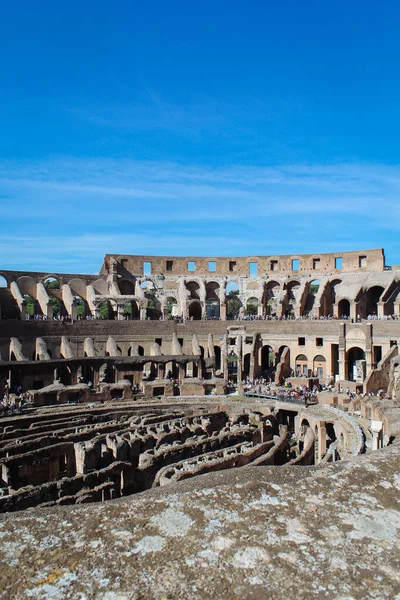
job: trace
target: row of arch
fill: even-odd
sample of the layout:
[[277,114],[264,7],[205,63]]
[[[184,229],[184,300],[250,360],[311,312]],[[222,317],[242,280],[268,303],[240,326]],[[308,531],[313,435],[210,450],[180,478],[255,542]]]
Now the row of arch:
[[[219,319],[222,304],[226,305],[228,318],[238,316],[241,312],[250,315],[260,312],[264,315],[281,316],[294,316],[295,308],[300,306],[299,316],[306,316],[317,310],[319,316],[333,315],[333,306],[337,305],[337,314],[338,318],[353,316],[362,318],[378,314],[378,305],[383,302],[383,315],[389,316],[394,314],[394,306],[400,297],[400,283],[394,280],[385,293],[385,288],[380,285],[360,289],[354,298],[337,296],[337,286],[342,283],[342,279],[335,279],[325,284],[322,290],[320,280],[312,280],[303,288],[300,280],[292,280],[283,284],[273,280],[266,283],[250,282],[254,288],[242,295],[237,282],[231,280],[223,291],[218,281],[209,281],[204,284],[205,296],[198,281],[191,280],[184,283],[187,297],[187,316],[196,320],[202,318]],[[121,296],[145,296],[149,302],[146,317],[156,319],[164,317],[166,312],[168,317],[181,316],[182,309],[179,305],[177,295],[172,289],[166,300],[166,311],[159,300],[156,286],[151,279],[137,280],[121,279],[117,286]],[[22,275],[16,282],[22,295],[26,300],[28,314],[42,314],[37,298],[37,282],[32,276]],[[41,281],[45,287],[53,307],[53,314],[61,316],[68,316],[62,301],[61,282],[54,276],[48,276]],[[91,314],[88,306],[86,281],[79,278],[73,278],[68,281],[79,316],[87,316]],[[116,308],[108,298],[98,304],[101,316],[108,319],[116,318]],[[124,313],[127,318],[139,319],[140,309],[138,302],[132,300],[127,302]],[[103,278],[90,283],[97,295],[110,295],[109,284]],[[9,283],[4,277],[0,276],[0,287],[8,287]],[[351,315],[351,306],[355,303],[355,313]]]

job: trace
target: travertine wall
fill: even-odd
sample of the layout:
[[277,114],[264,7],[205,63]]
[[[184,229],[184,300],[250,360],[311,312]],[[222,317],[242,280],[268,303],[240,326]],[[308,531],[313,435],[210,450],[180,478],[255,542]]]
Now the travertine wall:
[[[373,249],[347,252],[272,256],[226,257],[203,257],[189,256],[185,257],[167,256],[133,255],[116,255],[106,254],[102,268],[101,273],[109,273],[113,258],[129,273],[139,276],[144,275],[144,263],[151,263],[151,273],[155,275],[160,274],[189,275],[194,272],[200,275],[229,275],[250,276],[250,263],[257,263],[257,275],[311,273],[320,274],[349,272],[353,273],[359,271],[383,271],[385,264],[384,249]],[[292,269],[292,259],[299,260],[299,269]],[[335,259],[342,259],[342,268],[336,269]],[[191,262],[195,263],[194,271],[189,270],[187,265]],[[209,262],[215,263],[215,271],[210,271]]]

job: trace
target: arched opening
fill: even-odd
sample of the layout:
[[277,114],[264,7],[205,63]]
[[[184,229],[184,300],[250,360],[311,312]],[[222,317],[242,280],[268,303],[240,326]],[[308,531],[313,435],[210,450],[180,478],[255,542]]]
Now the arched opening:
[[179,378],[179,367],[176,361],[171,361],[165,364],[165,378],[172,380],[178,380]]
[[304,306],[303,314],[307,316],[313,309],[315,304],[315,300],[320,288],[320,280],[313,280],[308,284],[307,289],[307,295]]
[[50,296],[50,304],[52,305],[53,309],[53,317],[59,317],[63,316],[62,306],[63,308],[63,306],[61,302],[58,298],[54,296]]
[[189,299],[193,300],[194,299],[199,300],[200,298],[199,292],[200,288],[199,284],[194,281],[190,281],[186,283],[186,288],[189,293]]
[[147,380],[148,381],[152,381],[156,379],[157,377],[157,368],[155,363],[153,362],[148,362],[143,365],[143,379]]
[[308,374],[308,359],[306,355],[302,354],[301,354],[296,357],[295,362],[295,372],[297,377],[303,376],[307,376]]
[[365,317],[378,315],[378,303],[384,291],[384,288],[380,286],[373,286],[366,291],[365,298],[366,302],[365,303],[365,313],[363,316]]
[[23,298],[24,298],[25,303],[26,307],[26,314],[30,317],[35,316],[33,315],[38,314],[37,309],[37,304],[35,300],[28,294],[24,294]]
[[220,317],[220,305],[219,300],[211,299],[207,300],[206,301],[206,311],[207,319],[210,320],[218,320]]
[[78,383],[85,383],[89,385],[89,386],[93,385],[94,372],[93,367],[86,363],[84,363],[78,367],[77,373],[77,377]]
[[185,373],[185,377],[189,378],[194,377],[192,378],[197,378],[198,376],[198,368],[197,364],[193,361],[191,361],[186,364]]
[[60,290],[61,288],[60,281],[56,278],[51,276],[46,278],[43,282],[44,287],[48,290]]
[[255,297],[249,297],[246,303],[246,315],[249,316],[254,316],[258,314],[258,299]]
[[135,287],[133,282],[128,280],[122,280],[118,282],[118,284],[119,290],[121,295],[127,295],[134,296],[135,294]]
[[199,301],[192,301],[189,305],[189,318],[193,320],[201,320],[202,316],[202,314],[201,305]]
[[358,347],[353,347],[348,350],[347,355],[347,379],[358,383],[362,383],[365,378],[365,351]]
[[146,314],[147,318],[151,320],[159,320],[162,315],[161,309],[161,305],[155,294],[155,287],[152,281],[144,280],[140,285],[148,301],[147,309]]
[[343,299],[339,301],[338,308],[338,312],[339,318],[345,318],[345,319],[349,318],[350,314],[350,301],[347,299]]
[[250,367],[251,357],[250,353],[248,353],[244,355],[243,366],[243,378],[246,378],[250,376]]
[[168,297],[167,298],[167,313],[169,318],[173,318],[178,316],[178,306],[177,301],[175,297],[170,296]]
[[134,300],[130,301],[126,301],[124,304],[124,309],[123,314],[125,319],[130,320],[136,320],[140,318],[140,313],[137,302]]
[[266,345],[261,348],[261,371],[262,375],[266,377],[270,377],[274,370],[274,366],[275,358],[273,350],[270,345]]
[[314,357],[313,364],[313,375],[318,378],[321,379],[325,377],[326,377],[326,360],[324,356],[322,355],[318,355]]
[[100,367],[99,372],[99,383],[114,383],[115,381],[115,370],[114,368],[111,364],[105,363]]
[[8,287],[8,283],[6,279],[2,276],[0,274],[0,288],[6,288]]
[[220,304],[219,291],[220,287],[217,282],[208,282],[206,285],[206,314],[207,318],[212,320],[220,318]]
[[294,311],[294,307],[298,302],[297,293],[300,288],[300,283],[297,281],[291,281],[286,284],[286,296],[284,300],[284,310],[285,316],[290,317],[294,317],[295,315]]
[[333,316],[334,312],[334,305],[336,302],[336,287],[343,282],[339,279],[336,279],[329,282],[325,287],[320,299],[321,306],[320,313],[321,316]]
[[64,385],[71,385],[72,381],[71,371],[70,368],[65,365],[60,365],[60,367],[58,367],[58,378],[60,382]]
[[74,304],[76,307],[76,313],[78,318],[85,318],[89,313],[87,305],[87,302],[79,295],[74,295]]
[[238,318],[241,309],[243,305],[239,297],[239,285],[235,282],[229,282],[226,287],[226,313],[227,319],[234,319]]
[[98,306],[99,310],[99,315],[101,319],[108,320],[114,320],[115,318],[115,314],[112,306],[110,301],[105,299],[100,302]]
[[265,286],[264,291],[263,302],[266,315],[274,316],[278,316],[280,313],[280,305],[278,297],[280,290],[280,284],[275,281],[269,281]]

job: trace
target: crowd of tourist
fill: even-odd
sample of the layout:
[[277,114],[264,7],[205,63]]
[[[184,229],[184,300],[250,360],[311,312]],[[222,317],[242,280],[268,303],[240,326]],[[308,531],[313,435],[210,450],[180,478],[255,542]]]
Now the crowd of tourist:
[[282,386],[272,384],[271,379],[264,377],[253,380],[247,377],[243,383],[243,390],[246,395],[257,395],[278,400],[287,401],[299,404],[303,404],[307,405],[317,403],[317,394],[323,387],[315,384],[312,389],[302,385],[294,387],[289,383]]
[[[226,321],[325,321],[350,320],[354,322],[348,315],[342,315],[338,317],[330,315],[325,316],[305,315],[300,316],[288,315],[279,316],[275,315],[236,315],[226,317]],[[104,316],[94,315],[79,316],[73,320],[71,316],[62,316],[58,315],[50,318],[42,314],[38,314],[30,315],[26,314],[25,320],[42,321],[52,320],[68,323],[73,323],[77,321],[112,320]],[[365,318],[369,321],[396,321],[400,320],[400,315],[387,315],[379,316],[375,314],[370,314]],[[194,320],[193,316],[186,318],[179,316],[168,316],[165,320],[172,321],[178,324]],[[206,316],[207,321],[216,321],[221,320],[220,317],[212,316]],[[363,320],[358,314],[355,322],[361,322]],[[131,320],[130,315],[125,315],[123,320]],[[157,320],[164,320],[162,315]],[[149,317],[145,320],[154,320]]]
[[4,390],[2,399],[0,402],[0,414],[13,414],[17,413],[22,414],[24,406],[32,401],[31,395],[27,392],[23,392],[21,386],[17,386],[14,391],[14,393],[11,393],[8,384],[6,384]]

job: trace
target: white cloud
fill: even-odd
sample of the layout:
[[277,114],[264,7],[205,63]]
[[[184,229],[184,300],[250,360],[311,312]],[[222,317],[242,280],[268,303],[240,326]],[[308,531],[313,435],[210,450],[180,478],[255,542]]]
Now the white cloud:
[[2,191],[0,214],[3,226],[0,238],[0,250],[4,266],[26,268],[63,268],[83,270],[98,270],[105,252],[169,254],[257,254],[336,251],[356,248],[386,246],[394,256],[400,224],[400,169],[396,166],[353,164],[312,166],[296,165],[268,168],[238,165],[223,168],[111,159],[78,159],[65,157],[51,160],[18,164],[12,161],[0,163],[0,184]]

